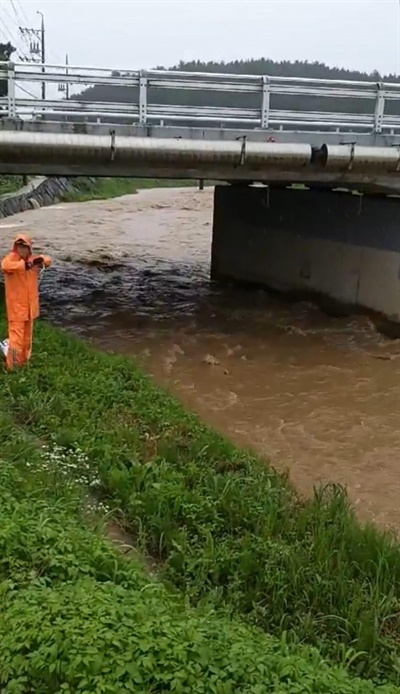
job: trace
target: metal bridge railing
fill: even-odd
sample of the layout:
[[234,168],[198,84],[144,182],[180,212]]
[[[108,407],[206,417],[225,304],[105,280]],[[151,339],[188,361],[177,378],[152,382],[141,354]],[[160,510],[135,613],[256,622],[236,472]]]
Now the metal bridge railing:
[[[0,79],[7,79],[8,95],[0,99],[0,115],[13,119],[28,119],[43,118],[54,121],[98,119],[103,122],[127,120],[131,123],[145,124],[158,122],[165,123],[220,126],[230,125],[268,129],[287,129],[364,131],[397,134],[400,130],[400,84],[284,77],[156,70],[139,71],[71,66],[53,65],[0,62]],[[128,101],[92,101],[73,95],[68,99],[55,97],[54,92],[60,84],[68,85],[70,90],[98,86],[129,89],[122,93]],[[44,100],[35,97],[32,92],[37,84],[45,82],[53,96]],[[202,95],[199,105],[188,103],[188,92]],[[217,94],[214,99],[230,102],[226,104],[214,105],[209,93]],[[161,103],[171,99],[171,90],[182,103]],[[338,103],[345,108],[339,110]],[[303,107],[297,108],[296,101]],[[309,108],[302,106],[308,102]]]

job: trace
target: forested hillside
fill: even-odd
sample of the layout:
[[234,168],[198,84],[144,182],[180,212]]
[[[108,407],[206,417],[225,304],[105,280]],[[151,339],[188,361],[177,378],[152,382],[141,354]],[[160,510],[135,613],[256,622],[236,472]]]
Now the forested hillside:
[[[297,61],[293,62],[285,61],[278,62],[262,58],[257,60],[243,60],[224,63],[195,61],[187,63],[183,62],[169,69],[196,72],[251,74],[331,79],[342,79],[378,82],[382,80],[400,83],[400,76],[392,75],[381,75],[376,71],[370,74],[342,68],[333,68],[318,62]],[[252,94],[241,94],[206,91],[160,90],[150,89],[149,100],[153,103],[222,106],[237,106],[258,108],[260,104],[260,95]],[[307,97],[280,96],[274,95],[271,101],[271,108],[305,110],[335,110],[345,112],[364,113],[373,111],[374,106],[372,100],[351,99],[327,99]],[[84,100],[123,102],[134,102],[138,100],[138,90],[134,88],[96,85],[83,91],[79,97]],[[399,108],[398,102],[391,102],[386,105],[387,113],[397,113]],[[159,65],[157,69],[165,69]]]

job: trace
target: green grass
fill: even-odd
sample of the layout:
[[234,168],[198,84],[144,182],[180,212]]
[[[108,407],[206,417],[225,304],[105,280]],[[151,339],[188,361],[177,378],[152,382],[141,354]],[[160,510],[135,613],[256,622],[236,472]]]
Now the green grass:
[[[246,625],[210,604],[192,609],[178,593],[167,588],[139,560],[122,556],[102,537],[98,503],[93,501],[93,490],[97,481],[97,465],[80,451],[52,446],[43,449],[43,441],[33,435],[34,421],[43,437],[45,427],[39,424],[40,415],[56,406],[53,394],[39,395],[38,382],[47,380],[42,360],[37,366],[16,376],[2,376],[0,404],[0,593],[2,610],[0,620],[0,687],[3,694],[54,694],[69,693],[113,694],[117,692],[203,694],[256,694],[301,692],[305,694],[395,694],[398,688],[350,677],[344,667],[329,667],[315,649],[289,646],[284,633],[278,640]],[[58,344],[53,333],[41,330],[38,347],[47,351],[50,361],[58,356],[50,351]],[[18,382],[31,403],[30,413],[19,408],[12,393]],[[76,398],[86,391],[88,384],[76,381]],[[59,361],[59,370],[68,370],[70,366]],[[75,352],[75,346],[68,342],[68,351]]]
[[317,647],[323,656],[349,668],[354,674],[399,683],[400,631],[400,554],[398,541],[370,527],[361,527],[351,512],[344,491],[334,486],[319,492],[309,501],[301,501],[286,479],[247,452],[238,449],[206,427],[148,379],[126,358],[98,353],[82,343],[44,325],[38,325],[34,362],[28,370],[2,377],[2,396],[9,413],[30,436],[58,444],[73,452],[77,446],[83,450],[100,480],[100,494],[117,510],[142,551],[158,561],[162,580],[187,596],[192,605],[212,604],[216,609],[227,609],[276,638]]
[[23,177],[21,176],[4,175],[0,175],[0,196],[14,192],[23,187]]
[[145,189],[163,187],[187,187],[199,185],[196,181],[184,179],[156,179],[120,178],[116,177],[114,178],[79,178],[75,179],[73,189],[63,196],[63,201],[68,202],[82,202],[92,200],[108,199],[130,194],[137,193],[141,189]]

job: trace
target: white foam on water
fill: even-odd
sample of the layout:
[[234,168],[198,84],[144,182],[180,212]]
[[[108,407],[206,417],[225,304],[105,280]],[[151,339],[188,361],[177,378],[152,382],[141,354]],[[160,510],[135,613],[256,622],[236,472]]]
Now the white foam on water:
[[7,224],[0,224],[0,229],[14,228],[20,226],[22,222],[17,222],[19,223]]
[[49,211],[50,210],[62,210],[66,209],[66,206],[60,205],[54,205],[50,206],[41,208],[43,210]]

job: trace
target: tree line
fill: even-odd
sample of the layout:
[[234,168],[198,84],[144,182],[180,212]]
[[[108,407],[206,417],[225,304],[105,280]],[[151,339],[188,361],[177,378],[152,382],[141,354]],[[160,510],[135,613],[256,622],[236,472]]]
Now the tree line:
[[[0,62],[5,61],[9,61],[12,55],[16,50],[13,45],[9,42],[5,43],[0,43]],[[8,84],[6,79],[0,79],[0,97],[7,96],[8,90]],[[2,69],[0,65],[0,71]]]
[[[238,60],[230,62],[202,61],[181,62],[169,69],[175,71],[185,71],[194,72],[247,74],[292,77],[331,79],[378,82],[383,81],[400,83],[400,76],[394,74],[382,75],[376,70],[370,73],[329,66],[321,62],[295,61],[275,61],[265,58],[254,60]],[[150,84],[148,95],[148,101],[153,104],[253,108],[261,108],[261,94],[251,94],[215,91],[196,91],[172,89],[165,90],[152,88]],[[306,96],[277,95],[273,94],[271,98],[271,108],[282,110],[334,111],[348,113],[371,113],[374,109],[374,101],[355,98],[329,98]],[[138,101],[138,89],[134,87],[94,85],[74,97],[86,101],[133,103]],[[394,114],[399,113],[399,103],[395,101],[386,103],[386,112]],[[158,65],[157,70],[167,69]],[[115,71],[114,76],[121,74]],[[124,73],[127,77],[130,73]]]
[[[393,74],[382,75],[376,70],[370,73],[330,66],[317,61],[275,61],[267,58],[223,62],[194,60],[189,62],[181,61],[170,69],[158,65],[157,70],[164,70],[215,73],[233,73],[239,75],[247,74],[276,76],[380,82],[380,81],[400,83],[400,76]],[[148,95],[148,103],[165,105],[202,106],[260,109],[261,103],[261,94],[250,94],[234,92],[212,91],[194,91],[178,89],[156,89],[150,85]],[[330,111],[365,114],[373,112],[374,104],[372,100],[348,97],[344,98],[280,95],[272,94],[270,105],[271,109],[299,111]],[[105,85],[96,84],[71,97],[75,100],[124,103],[138,103],[139,95],[137,87]],[[15,50],[11,43],[0,43],[0,60],[8,61]],[[385,112],[391,114],[399,114],[399,101],[390,101],[385,104]],[[0,80],[0,96],[7,96],[7,80]],[[115,70],[114,76],[121,75]],[[130,73],[124,73],[128,78]]]

